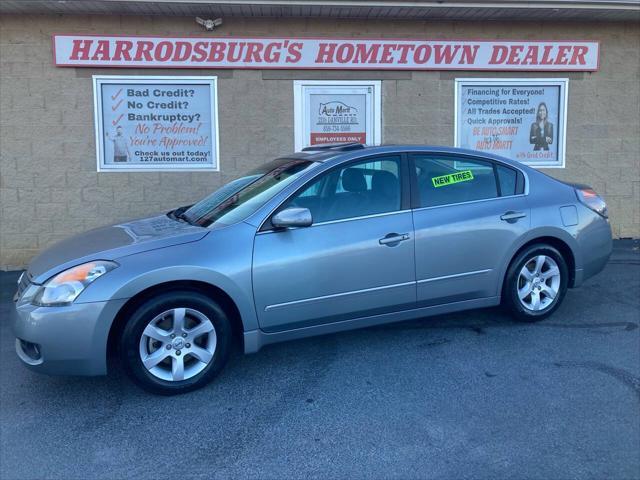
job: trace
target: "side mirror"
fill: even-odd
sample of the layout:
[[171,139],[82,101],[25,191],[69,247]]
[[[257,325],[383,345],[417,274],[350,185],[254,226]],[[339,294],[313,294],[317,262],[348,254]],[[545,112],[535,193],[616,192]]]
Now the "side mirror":
[[283,210],[274,215],[271,220],[272,225],[276,228],[303,227],[311,226],[313,222],[312,216],[310,210],[307,208],[290,207]]

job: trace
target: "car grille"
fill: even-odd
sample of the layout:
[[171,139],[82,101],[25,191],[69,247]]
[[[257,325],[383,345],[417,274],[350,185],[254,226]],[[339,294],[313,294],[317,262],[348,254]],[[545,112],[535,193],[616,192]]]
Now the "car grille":
[[21,276],[19,280],[18,287],[15,295],[14,296],[14,302],[17,302],[24,292],[27,289],[31,282],[30,281],[31,276],[30,276],[28,272],[25,271]]

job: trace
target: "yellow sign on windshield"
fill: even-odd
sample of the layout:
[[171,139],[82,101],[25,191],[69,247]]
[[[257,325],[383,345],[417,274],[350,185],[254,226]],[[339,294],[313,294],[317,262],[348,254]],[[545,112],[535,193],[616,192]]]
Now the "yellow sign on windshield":
[[432,178],[433,186],[437,188],[440,187],[462,182],[473,180],[473,174],[471,170],[467,170],[456,173],[440,176]]

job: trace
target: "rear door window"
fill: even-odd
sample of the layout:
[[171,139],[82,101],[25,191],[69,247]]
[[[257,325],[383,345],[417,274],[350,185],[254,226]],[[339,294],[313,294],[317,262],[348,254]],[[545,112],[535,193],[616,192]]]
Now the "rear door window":
[[416,173],[418,192],[418,201],[419,207],[428,207],[467,202],[498,197],[499,193],[492,162],[472,159],[461,159],[453,157],[428,155],[419,155],[412,155],[413,165]]
[[498,178],[500,189],[501,196],[505,196],[514,195],[517,193],[518,183],[518,173],[516,170],[500,165],[496,165],[496,170]]

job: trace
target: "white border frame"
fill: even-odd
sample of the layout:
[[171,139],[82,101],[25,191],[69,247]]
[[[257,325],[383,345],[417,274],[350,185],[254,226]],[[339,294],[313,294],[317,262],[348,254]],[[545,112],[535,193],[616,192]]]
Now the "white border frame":
[[368,145],[380,145],[382,140],[382,109],[381,92],[382,82],[379,80],[317,80],[295,80],[293,84],[294,92],[294,139],[295,151],[299,151],[305,147],[304,140],[304,121],[305,117],[304,106],[304,91],[305,87],[345,86],[348,87],[369,87],[373,88],[373,100],[372,130],[373,144],[369,143]]
[[563,109],[559,114],[559,118],[558,122],[561,126],[563,132],[558,132],[558,162],[544,164],[540,162],[532,163],[511,159],[533,168],[565,168],[566,164],[566,135],[568,111],[568,98],[569,78],[539,78],[456,78],[454,89],[454,146],[459,148],[459,127],[458,123],[460,92],[461,85],[496,86],[519,84],[533,84],[559,86],[560,90],[559,106]]
[[[93,75],[94,119],[96,152],[97,172],[209,172],[220,172],[219,139],[218,102],[217,95],[218,90],[217,83],[217,76],[158,76],[152,75],[148,76],[142,75]],[[129,168],[125,166],[117,168],[108,168],[104,166],[103,158],[104,146],[104,128],[103,123],[101,85],[120,82],[134,84],[147,84],[151,83],[166,84],[173,84],[181,82],[204,85],[209,85],[210,91],[212,124],[211,129],[211,137],[215,142],[214,152],[215,156],[215,168],[209,166],[198,168],[191,165],[187,167],[180,167],[170,163],[164,168],[154,165],[144,167],[139,165]]]

